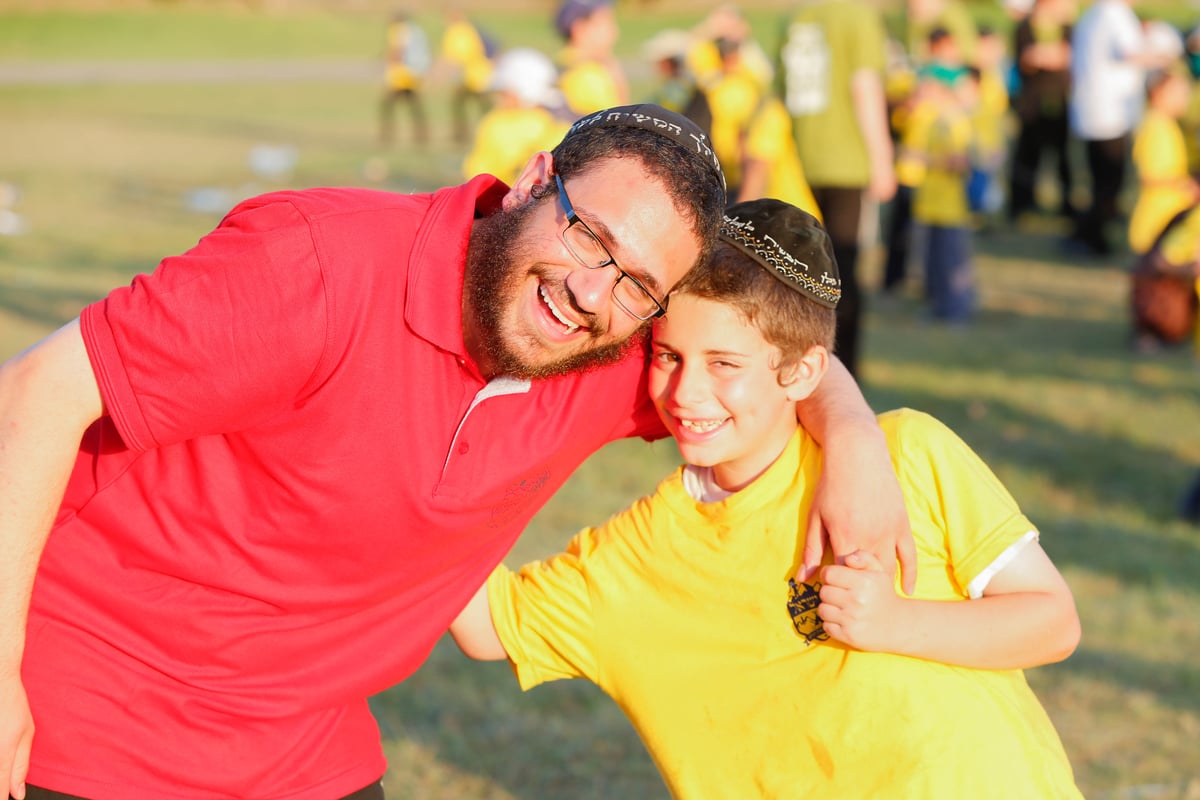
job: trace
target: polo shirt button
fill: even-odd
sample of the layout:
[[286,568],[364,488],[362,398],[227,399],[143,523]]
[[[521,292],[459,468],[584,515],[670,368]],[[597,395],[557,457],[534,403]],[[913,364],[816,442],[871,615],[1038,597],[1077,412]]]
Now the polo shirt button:
[[469,451],[470,448],[468,442],[464,442],[459,444],[458,451],[460,455],[466,455]]

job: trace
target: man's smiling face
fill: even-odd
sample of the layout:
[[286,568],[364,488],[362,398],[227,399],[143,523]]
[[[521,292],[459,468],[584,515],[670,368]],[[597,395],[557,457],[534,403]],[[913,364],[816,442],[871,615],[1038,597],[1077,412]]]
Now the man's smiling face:
[[[506,200],[504,210],[475,223],[469,248],[464,293],[464,331],[468,347],[485,375],[543,378],[618,359],[630,337],[645,330],[644,322],[620,307],[612,291],[623,269],[660,301],[698,259],[700,242],[659,181],[648,176],[638,160],[613,158],[597,163],[588,171],[563,182],[577,217],[589,228],[616,264],[589,270],[571,251],[563,234],[569,223],[561,198]],[[552,186],[555,178],[547,173],[545,183]]]

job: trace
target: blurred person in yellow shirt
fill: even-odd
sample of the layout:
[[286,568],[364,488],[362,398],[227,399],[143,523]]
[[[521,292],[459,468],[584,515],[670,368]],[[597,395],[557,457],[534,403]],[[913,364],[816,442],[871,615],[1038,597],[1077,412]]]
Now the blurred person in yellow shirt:
[[442,34],[439,58],[439,68],[453,70],[456,75],[452,104],[455,141],[465,144],[469,138],[468,105],[474,105],[480,116],[488,110],[487,92],[490,82],[495,45],[466,15],[461,9],[450,7],[445,10],[446,26]]
[[554,27],[566,43],[559,56],[561,71],[559,86],[571,111],[580,116],[602,109],[629,103],[628,81],[623,68],[613,52],[619,36],[619,28],[612,0],[563,0],[555,14]]
[[552,150],[568,130],[572,118],[565,110],[561,95],[556,88],[557,70],[548,56],[531,48],[515,48],[504,53],[496,60],[490,87],[494,97],[492,107],[481,119],[476,129],[473,146],[463,162],[463,177],[469,179],[479,174],[492,174],[511,186],[525,164],[535,152]]
[[920,165],[922,176],[913,193],[913,220],[925,228],[925,287],[933,318],[950,323],[963,323],[973,315],[975,304],[975,289],[972,248],[972,216],[968,205],[967,184],[974,133],[971,119],[972,107],[977,101],[975,83],[961,74],[929,72],[920,89],[920,99],[902,145],[902,158]]
[[744,142],[741,185],[736,196],[737,201],[742,202],[766,197],[783,201],[797,207],[822,221],[820,210],[807,180],[796,148],[791,118],[781,100],[773,96],[766,96],[751,118]]
[[720,4],[692,29],[692,43],[686,58],[689,69],[701,85],[707,87],[720,78],[723,72],[721,54],[717,44],[719,39],[735,43],[739,51],[738,69],[743,71],[757,83],[764,92],[770,90],[774,76],[774,70],[769,58],[753,34],[753,30],[737,5],[732,3]]
[[712,115],[712,136],[713,146],[726,178],[730,198],[739,196],[746,137],[752,120],[764,97],[764,90],[750,74],[741,68],[740,51],[737,43],[731,40],[721,39],[716,43],[722,58],[722,71],[720,77],[708,88],[707,93]]
[[1185,43],[1184,59],[1187,64],[1191,82],[1188,107],[1180,123],[1184,133],[1188,156],[1189,173],[1200,174],[1200,24],[1188,34]]
[[1200,186],[1188,171],[1186,142],[1179,121],[1187,109],[1190,85],[1188,76],[1176,68],[1152,72],[1147,79],[1147,109],[1135,135],[1132,155],[1138,178],[1138,195],[1129,222],[1129,245],[1134,252],[1140,254],[1149,250],[1168,222],[1179,212],[1200,201]]
[[1003,207],[1003,192],[998,177],[1001,173],[1008,150],[1006,119],[1009,108],[1009,97],[1004,74],[1005,43],[989,26],[980,26],[976,46],[975,70],[968,70],[967,78],[976,82],[974,90],[977,96],[971,112],[974,139],[969,199],[972,210],[986,217],[998,212]]
[[692,40],[687,32],[675,29],[667,29],[656,34],[643,45],[642,55],[655,71],[658,80],[648,101],[683,115],[693,121],[710,139],[712,128],[712,112],[707,96],[687,66],[687,56]]
[[395,105],[400,100],[407,105],[412,123],[414,144],[423,145],[428,141],[428,127],[420,90],[423,77],[430,67],[431,57],[428,38],[423,28],[406,12],[397,12],[388,24],[386,32],[385,77],[386,86],[383,100],[381,104],[380,139],[382,145],[390,145],[393,140]]

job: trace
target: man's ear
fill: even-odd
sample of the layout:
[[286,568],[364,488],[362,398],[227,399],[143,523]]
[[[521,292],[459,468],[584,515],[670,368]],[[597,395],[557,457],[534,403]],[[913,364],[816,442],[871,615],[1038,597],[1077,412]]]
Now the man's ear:
[[531,157],[514,182],[502,201],[502,208],[506,211],[510,211],[527,203],[531,199],[533,187],[539,185],[543,185],[553,180],[553,156],[548,151],[539,151]]
[[830,356],[827,348],[821,345],[813,345],[806,351],[804,355],[791,365],[786,376],[780,376],[788,381],[783,384],[787,391],[789,400],[798,401],[805,399],[812,393],[820,382],[828,368]]

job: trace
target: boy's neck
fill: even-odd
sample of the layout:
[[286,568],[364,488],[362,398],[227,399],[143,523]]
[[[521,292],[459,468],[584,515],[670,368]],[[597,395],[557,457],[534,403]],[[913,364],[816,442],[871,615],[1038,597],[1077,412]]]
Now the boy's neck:
[[775,463],[788,447],[799,426],[794,417],[789,423],[778,427],[756,452],[728,461],[715,464],[711,467],[713,479],[717,486],[726,492],[733,493],[740,491],[755,482]]

